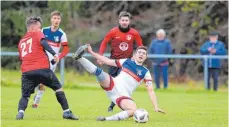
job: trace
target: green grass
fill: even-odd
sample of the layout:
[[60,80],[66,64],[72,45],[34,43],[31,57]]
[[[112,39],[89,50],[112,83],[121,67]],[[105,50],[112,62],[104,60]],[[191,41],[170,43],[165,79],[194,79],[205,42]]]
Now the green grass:
[[[73,70],[66,70],[65,73],[65,81],[64,88],[71,88],[84,89],[85,87],[94,88],[99,88],[99,85],[97,81],[96,83],[96,79],[95,76],[93,76],[87,73],[85,73],[81,75]],[[6,86],[6,87],[10,86],[13,87],[17,87],[21,85],[21,74],[20,70],[10,70],[2,68],[1,69],[1,76],[2,74],[1,81],[1,86]],[[169,87],[172,88],[177,91],[190,91],[194,90],[204,91],[204,88],[203,81],[198,81],[188,80],[187,82],[183,83],[179,83],[175,81],[170,81],[169,83]],[[219,91],[227,91],[227,86],[220,84]],[[58,72],[56,72],[57,77],[60,79],[60,73]],[[137,90],[140,90],[145,89],[141,87]]]
[[2,117],[2,127],[75,127],[111,127],[115,127],[119,126],[124,127],[185,127],[227,127],[228,123],[228,106],[227,101],[228,99],[227,92],[219,92],[197,91],[179,91],[172,89],[166,91],[160,90],[156,92],[158,99],[160,108],[164,109],[168,113],[165,115],[154,112],[153,108],[146,91],[143,90],[137,91],[133,94],[133,98],[139,107],[146,109],[150,115],[150,120],[145,124],[138,124],[134,122],[132,118],[122,121],[102,122],[98,122],[95,120],[97,116],[102,115],[108,116],[121,111],[116,107],[113,113],[107,113],[107,108],[110,102],[103,90],[97,89],[65,89],[66,95],[68,99],[70,107],[74,113],[80,116],[80,120],[76,121],[62,120],[62,112],[61,108],[57,102],[54,93],[49,89],[47,89],[41,101],[39,108],[35,109],[31,108],[32,101],[30,100],[28,107],[25,114],[24,120],[18,121],[14,119],[17,113],[17,106],[20,96],[20,87],[8,87],[2,86],[2,97],[1,95],[2,103],[2,109],[1,113]]
[[[65,72],[65,83],[64,87],[67,88],[81,88],[81,86],[97,87],[98,85],[98,84],[96,81],[95,83],[96,79],[95,77],[88,74],[89,73],[83,73],[85,74],[81,75],[73,71],[69,71]],[[19,70],[11,70],[3,69],[2,67],[1,72],[1,76],[2,74],[1,81],[1,85],[4,86],[9,86],[16,87],[20,86],[21,82],[21,71]],[[60,73],[56,73],[58,78],[60,79]]]
[[65,72],[65,92],[69,102],[69,106],[75,114],[80,116],[80,120],[76,121],[62,120],[62,111],[60,106],[57,102],[53,91],[47,88],[45,93],[41,101],[39,108],[35,109],[31,108],[32,101],[30,101],[23,121],[16,121],[15,117],[17,113],[17,105],[21,95],[20,90],[20,71],[16,71],[1,69],[1,113],[2,127],[76,127],[118,127],[116,126],[125,127],[228,127],[228,89],[221,86],[218,92],[208,91],[204,90],[203,84],[197,83],[190,81],[185,84],[179,84],[179,85],[170,83],[169,90],[157,90],[156,94],[158,98],[159,106],[166,111],[166,115],[154,112],[151,102],[143,85],[134,92],[133,97],[138,106],[138,107],[146,109],[150,115],[150,120],[145,124],[139,124],[134,122],[132,118],[123,121],[109,122],[98,122],[95,120],[97,116],[103,115],[108,116],[121,111],[116,107],[113,113],[107,113],[107,108],[110,102],[105,92],[101,89],[96,81],[95,77],[87,74],[81,75],[77,74],[72,71]]

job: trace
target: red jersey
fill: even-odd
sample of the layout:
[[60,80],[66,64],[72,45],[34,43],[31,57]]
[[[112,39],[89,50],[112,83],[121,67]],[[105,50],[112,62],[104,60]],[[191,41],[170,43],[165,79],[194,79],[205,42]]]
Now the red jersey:
[[125,33],[120,31],[118,27],[115,27],[109,31],[105,37],[101,44],[99,53],[100,53],[102,56],[105,51],[106,47],[109,41],[111,44],[111,58],[114,59],[130,58],[132,55],[134,46],[134,42],[135,40],[138,46],[142,46],[142,40],[139,34],[135,29],[131,28],[130,29],[129,31]]
[[43,33],[41,32],[27,32],[24,36],[20,41],[18,45],[19,56],[21,61],[22,61],[21,67],[21,71],[24,72],[35,70],[48,68],[49,70],[49,62],[48,57],[46,54],[44,49],[41,44],[41,39],[44,38],[45,38]]

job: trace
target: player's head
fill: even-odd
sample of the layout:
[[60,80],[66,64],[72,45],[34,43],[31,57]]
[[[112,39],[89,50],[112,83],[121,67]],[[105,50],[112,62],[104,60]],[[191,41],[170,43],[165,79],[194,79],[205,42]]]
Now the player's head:
[[131,14],[125,11],[121,11],[123,12],[120,12],[119,17],[119,24],[121,28],[128,28],[130,23]]
[[32,32],[36,32],[41,31],[41,27],[42,19],[40,17],[36,17],[32,16],[31,17],[27,17],[26,23],[27,31]]
[[51,16],[50,14],[51,20],[51,25],[54,27],[59,27],[61,20],[61,18],[62,14],[58,11],[55,11],[51,12]]
[[166,31],[165,33],[164,29],[159,29],[158,31],[157,29],[156,35],[158,40],[164,40],[164,39],[166,35]]
[[141,64],[147,59],[147,47],[143,46],[139,46],[136,50],[134,54],[134,57],[132,57],[136,60],[135,61]]

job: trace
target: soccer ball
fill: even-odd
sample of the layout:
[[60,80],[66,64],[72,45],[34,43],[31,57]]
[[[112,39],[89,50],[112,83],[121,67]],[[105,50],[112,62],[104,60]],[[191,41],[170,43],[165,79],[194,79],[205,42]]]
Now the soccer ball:
[[134,117],[133,115],[134,120],[138,123],[145,123],[149,120],[149,116],[147,111],[144,109],[137,109],[134,113]]

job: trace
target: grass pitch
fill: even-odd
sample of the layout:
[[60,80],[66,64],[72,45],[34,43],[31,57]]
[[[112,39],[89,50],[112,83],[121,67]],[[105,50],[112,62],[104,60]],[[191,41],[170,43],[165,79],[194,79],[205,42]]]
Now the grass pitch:
[[17,107],[20,96],[20,87],[2,86],[1,91],[1,117],[2,127],[228,127],[228,92],[215,92],[200,90],[195,91],[191,90],[183,90],[171,89],[166,91],[162,90],[156,91],[160,108],[164,109],[167,113],[165,115],[154,112],[153,107],[148,96],[147,91],[140,89],[133,94],[133,98],[139,107],[146,109],[149,113],[149,121],[144,124],[135,123],[132,118],[122,121],[110,121],[100,122],[96,121],[96,117],[102,115],[108,116],[120,111],[116,106],[113,113],[108,113],[107,108],[110,103],[104,91],[98,88],[96,89],[64,89],[71,109],[73,113],[80,116],[80,120],[76,121],[64,120],[62,117],[62,111],[60,106],[56,100],[54,92],[47,88],[39,106],[39,108],[35,109],[31,108],[32,100],[32,96],[25,114],[24,120],[17,121],[15,119],[17,112]]

